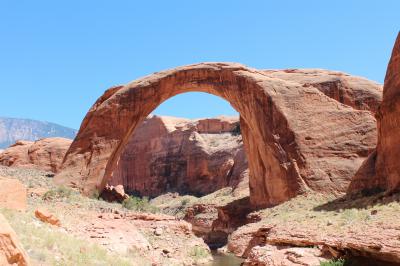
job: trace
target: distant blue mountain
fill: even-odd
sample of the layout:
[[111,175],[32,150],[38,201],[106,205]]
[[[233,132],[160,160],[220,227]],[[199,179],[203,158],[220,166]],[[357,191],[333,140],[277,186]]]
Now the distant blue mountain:
[[18,140],[30,140],[32,141],[44,138],[51,137],[62,137],[72,139],[74,139],[77,133],[77,130],[65,127],[57,124],[27,119],[9,118],[0,117],[0,149],[4,149],[14,143]]

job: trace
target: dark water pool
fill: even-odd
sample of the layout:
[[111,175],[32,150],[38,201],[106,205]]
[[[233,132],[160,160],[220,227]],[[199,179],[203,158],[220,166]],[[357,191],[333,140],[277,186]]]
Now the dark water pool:
[[212,254],[214,259],[215,260],[204,266],[240,266],[241,264],[244,260],[233,255],[229,254],[221,254],[215,251],[212,252]]

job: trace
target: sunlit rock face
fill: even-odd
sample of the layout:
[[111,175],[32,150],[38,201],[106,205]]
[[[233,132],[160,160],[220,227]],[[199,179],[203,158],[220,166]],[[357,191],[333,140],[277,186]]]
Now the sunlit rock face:
[[[376,145],[376,121],[373,114],[374,106],[381,101],[381,86],[375,83],[339,72],[316,70],[280,70],[281,76],[275,71],[259,70],[235,63],[201,63],[155,73],[126,85],[112,88],[105,92],[88,112],[75,139],[65,157],[61,172],[55,178],[57,183],[76,187],[88,195],[103,189],[112,178],[119,161],[134,131],[156,107],[166,100],[180,93],[195,91],[210,93],[227,100],[240,115],[240,125],[245,150],[247,155],[250,174],[249,181],[251,204],[259,207],[275,205],[285,201],[309,190],[327,193],[345,192],[353,175]],[[200,164],[201,171],[206,168]]]
[[241,136],[238,132],[239,119],[234,117],[222,117],[210,119],[190,120],[181,118],[152,116],[145,120],[134,133],[127,145],[109,182],[112,185],[123,185],[126,191],[143,196],[157,196],[166,192],[177,192],[181,194],[204,195],[224,187],[237,185],[243,178],[248,169]]
[[73,140],[62,138],[45,138],[34,142],[30,141],[18,141],[0,153],[0,165],[12,167],[17,167],[32,168],[57,173],[61,165],[65,155]]

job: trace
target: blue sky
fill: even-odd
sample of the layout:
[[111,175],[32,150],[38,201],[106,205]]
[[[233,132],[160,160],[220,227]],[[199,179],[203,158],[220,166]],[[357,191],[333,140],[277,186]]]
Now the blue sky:
[[[206,61],[223,61],[238,62],[257,68],[321,68],[339,70],[382,82],[391,50],[400,25],[400,0],[369,1],[365,0],[305,1],[241,1],[237,0],[167,1],[117,1],[88,0],[82,1],[0,0],[0,77],[1,85],[0,116],[31,118],[59,123],[71,127],[78,128],[86,112],[98,97],[108,88],[114,85],[123,84],[150,73],[182,65]],[[203,117],[234,113],[228,103],[215,97],[201,94],[182,94],[171,99],[157,109],[157,114],[191,117]]]

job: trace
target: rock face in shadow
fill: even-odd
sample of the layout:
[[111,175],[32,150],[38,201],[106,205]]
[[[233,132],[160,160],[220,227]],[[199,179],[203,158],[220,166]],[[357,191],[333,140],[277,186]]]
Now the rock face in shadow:
[[[345,192],[351,178],[376,144],[376,122],[371,112],[359,109],[373,110],[375,105],[373,99],[380,103],[380,86],[375,83],[366,81],[348,83],[347,92],[359,90],[363,93],[346,93],[350,100],[337,101],[336,93],[327,93],[324,86],[318,85],[327,79],[322,78],[315,84],[298,80],[274,76],[275,74],[232,63],[202,63],[177,68],[153,74],[123,86],[115,87],[105,92],[89,111],[82,124],[79,132],[66,155],[61,172],[56,177],[56,182],[79,188],[83,192],[88,195],[103,189],[110,180],[121,156],[134,131],[156,107],[166,100],[180,93],[195,91],[210,93],[225,99],[239,112],[244,146],[248,157],[250,173],[250,199],[252,204],[257,207],[276,205],[308,190],[330,193]],[[314,70],[312,75],[305,70],[304,75],[319,77],[349,76],[342,73],[331,73]]]
[[378,127],[378,142],[376,152],[372,153],[368,159],[363,164],[353,179],[349,188],[348,192],[353,193],[361,191],[368,191],[380,189],[391,191],[400,190],[400,166],[399,162],[400,148],[400,33],[395,43],[386,74],[383,92],[383,100],[379,109],[376,115]]
[[45,138],[47,139],[42,139],[35,142],[27,141],[17,141],[16,143],[0,153],[0,165],[15,167],[33,168],[45,171],[58,172],[63,160],[64,156],[72,142],[72,140],[61,138]]
[[246,157],[243,148],[243,143],[240,134],[233,133],[239,124],[239,119],[234,117],[223,117],[211,119],[190,120],[181,118],[152,116],[145,120],[134,133],[126,147],[109,182],[110,185],[122,185],[126,191],[137,195],[155,197],[167,192],[175,192],[200,196],[210,193],[227,186],[236,186],[244,177],[244,171],[248,170]]

